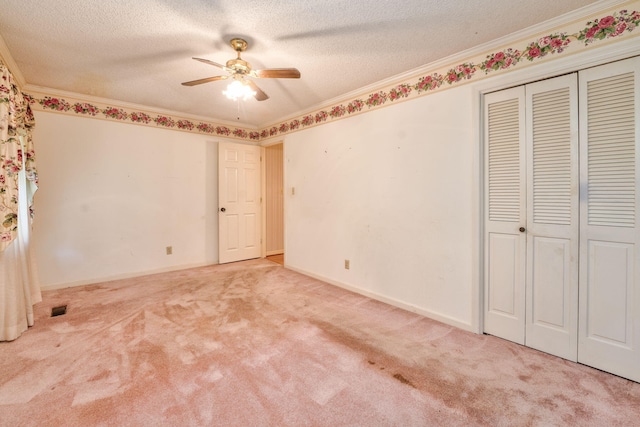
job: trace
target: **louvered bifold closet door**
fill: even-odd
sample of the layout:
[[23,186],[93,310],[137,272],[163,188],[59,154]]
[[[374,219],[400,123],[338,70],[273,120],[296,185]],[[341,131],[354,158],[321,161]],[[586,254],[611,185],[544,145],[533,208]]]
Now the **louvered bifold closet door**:
[[580,313],[578,361],[634,380],[640,382],[640,269],[638,209],[640,202],[638,191],[640,182],[638,146],[640,139],[640,58],[634,58],[580,72],[579,84],[580,96],[580,169],[582,188],[580,222]]
[[484,100],[484,134],[485,199],[485,259],[484,302],[484,332],[519,343],[524,345],[525,299],[524,292],[526,235],[518,230],[526,225],[525,196],[526,179],[524,165],[525,156],[524,97],[524,86],[485,95]]
[[526,331],[525,345],[571,360],[577,361],[578,293],[578,260],[579,208],[577,74],[571,74],[526,85],[526,112],[527,204]]

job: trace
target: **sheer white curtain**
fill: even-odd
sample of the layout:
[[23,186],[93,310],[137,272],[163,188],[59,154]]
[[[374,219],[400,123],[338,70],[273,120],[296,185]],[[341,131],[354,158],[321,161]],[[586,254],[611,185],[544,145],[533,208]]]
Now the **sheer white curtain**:
[[0,61],[0,341],[13,340],[17,338],[30,326],[34,324],[33,305],[42,300],[32,251],[31,236],[31,201],[37,187],[37,178],[31,130],[34,124],[28,100],[21,92],[15,83],[11,74],[4,64]]
[[[0,268],[2,272],[0,276],[0,308],[2,312],[0,319],[0,341],[15,339],[30,326],[34,325],[33,304],[41,301],[41,296],[35,262],[31,252],[33,246],[31,242],[30,223],[28,203],[28,191],[20,191],[19,200],[18,224],[28,224],[18,227],[18,235],[13,241],[0,255]],[[19,174],[20,189],[28,189],[26,174],[22,170]]]

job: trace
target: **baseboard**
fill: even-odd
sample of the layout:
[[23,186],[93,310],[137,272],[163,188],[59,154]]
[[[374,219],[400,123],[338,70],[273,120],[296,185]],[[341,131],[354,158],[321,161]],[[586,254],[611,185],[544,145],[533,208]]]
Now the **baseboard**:
[[183,270],[211,265],[213,263],[199,263],[195,264],[192,264],[168,267],[158,269],[136,272],[116,275],[83,280],[72,282],[66,282],[54,284],[44,285],[41,286],[41,290],[43,291],[67,288],[94,284],[111,281],[138,277],[161,273]]
[[266,253],[266,256],[279,255],[284,253],[284,250],[282,249],[278,250],[268,251]]
[[291,270],[322,281],[327,283],[356,293],[393,306],[399,308],[418,314],[423,316],[466,331],[477,333],[476,329],[471,324],[463,322],[451,317],[401,301],[352,285],[336,281],[302,269],[285,264],[285,267]]

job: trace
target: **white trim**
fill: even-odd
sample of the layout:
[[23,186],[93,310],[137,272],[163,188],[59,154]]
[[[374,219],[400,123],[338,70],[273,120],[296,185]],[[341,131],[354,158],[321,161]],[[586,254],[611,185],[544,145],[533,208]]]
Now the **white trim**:
[[356,293],[393,306],[446,324],[470,332],[476,332],[472,324],[466,323],[452,317],[444,315],[440,313],[425,309],[390,298],[377,293],[366,290],[356,286],[336,281],[320,275],[315,274],[299,268],[293,267],[285,263],[286,268],[304,275],[321,281]]
[[[288,203],[287,170],[286,163],[287,165],[287,144],[285,144],[285,137],[282,140],[282,154],[283,158],[282,171],[283,197],[283,207],[282,205],[283,213],[282,229],[283,237],[283,253],[286,253],[287,249],[287,207]],[[284,261],[286,264],[286,257]]]
[[261,145],[260,148],[260,160],[261,172],[260,176],[261,200],[260,206],[261,214],[261,233],[260,237],[261,253],[261,258],[264,258],[270,254],[266,251],[267,243],[267,230],[266,207],[267,190],[266,185],[266,147]]
[[283,254],[284,253],[284,249],[281,249],[277,250],[267,251],[266,254],[267,257],[270,256]]
[[26,82],[21,72],[11,54],[3,38],[0,35],[0,58],[4,61],[6,65],[9,69],[19,86],[24,89]]
[[472,218],[480,219],[471,224],[472,233],[471,242],[471,252],[473,260],[480,260],[480,262],[473,262],[471,269],[471,319],[472,331],[479,334],[483,332],[483,279],[484,275],[483,250],[484,217],[483,186],[484,167],[483,136],[483,119],[482,96],[479,91],[473,91],[472,96],[472,129],[480,129],[475,134],[473,140],[472,181],[480,184],[471,189],[471,204]]
[[476,261],[473,270],[474,275],[472,285],[472,324],[474,332],[482,333],[484,329],[483,308],[483,299],[484,277],[483,273],[484,247],[484,212],[482,208],[484,199],[484,173],[482,164],[483,144],[482,103],[484,94],[491,92],[529,83],[539,80],[585,69],[635,56],[640,55],[640,45],[637,38],[629,38],[608,46],[604,46],[535,65],[525,69],[517,70],[473,83],[473,112],[474,128],[478,130],[475,137],[474,160],[474,175],[477,183],[474,193],[473,208],[476,220],[473,225],[474,231],[474,239],[473,252]]
[[63,282],[41,286],[41,291],[45,291],[96,284],[117,280],[128,279],[156,274],[164,273],[202,267],[213,265],[218,265],[217,261],[216,263],[204,263],[188,264],[177,266],[166,267],[157,269],[136,272],[126,273],[110,276],[105,276],[98,278],[94,278],[70,282]]

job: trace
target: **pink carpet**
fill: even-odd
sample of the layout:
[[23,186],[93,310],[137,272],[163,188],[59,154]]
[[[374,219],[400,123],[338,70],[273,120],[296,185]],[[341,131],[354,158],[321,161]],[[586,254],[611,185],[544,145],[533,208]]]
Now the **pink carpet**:
[[[16,341],[0,343],[0,426],[466,426],[475,425],[500,426],[625,426],[640,425],[640,384],[492,337],[469,333],[349,292],[293,272],[269,261],[258,260],[206,267],[43,293],[43,302],[36,306],[36,324]],[[49,318],[52,306],[68,304],[68,314]]]

